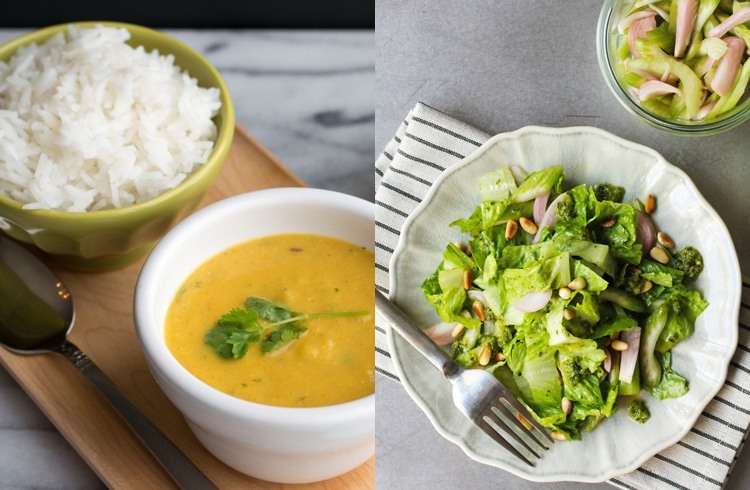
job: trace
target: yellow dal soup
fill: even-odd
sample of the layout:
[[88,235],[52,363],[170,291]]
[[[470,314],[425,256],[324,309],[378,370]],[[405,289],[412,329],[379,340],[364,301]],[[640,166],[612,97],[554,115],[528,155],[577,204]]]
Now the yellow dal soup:
[[[372,252],[352,243],[325,236],[309,234],[281,234],[249,241],[230,248],[207,261],[189,276],[174,298],[167,315],[165,329],[167,346],[180,363],[202,381],[232,396],[267,405],[294,407],[310,407],[332,405],[357,399],[374,393],[374,257]],[[215,350],[204,342],[207,332],[213,328],[220,317],[234,308],[243,308],[246,298],[252,296],[262,298],[301,313],[337,312],[363,310],[368,312],[362,316],[308,319],[299,323],[308,329],[296,340],[277,350],[264,353],[257,342],[250,345],[246,355],[238,359],[220,357]]]

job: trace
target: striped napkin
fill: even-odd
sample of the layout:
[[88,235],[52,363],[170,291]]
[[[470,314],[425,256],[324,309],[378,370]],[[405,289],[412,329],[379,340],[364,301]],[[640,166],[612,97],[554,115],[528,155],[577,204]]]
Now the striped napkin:
[[[634,472],[609,480],[614,486],[630,489],[656,489],[665,488],[696,489],[721,488],[725,483],[747,436],[750,421],[750,278],[744,277],[739,325],[739,346],[731,362],[726,383],[706,408],[691,431],[679,442],[656,455]],[[423,104],[416,104],[376,162],[376,287],[387,295],[389,288],[388,266],[399,239],[399,234],[405,219],[423,199],[431,185],[441,172],[478,148],[491,136]],[[399,382],[389,353],[384,323],[376,323],[376,370],[384,376]]]

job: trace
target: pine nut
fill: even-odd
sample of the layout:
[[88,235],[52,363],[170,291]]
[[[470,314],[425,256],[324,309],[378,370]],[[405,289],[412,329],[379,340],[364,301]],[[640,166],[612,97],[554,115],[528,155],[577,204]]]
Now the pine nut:
[[572,309],[567,309],[566,307],[563,312],[563,317],[567,320],[572,320],[576,315],[576,311]]
[[452,337],[455,338],[459,336],[465,329],[466,328],[463,324],[459,323],[458,322],[454,328],[451,334]]
[[469,269],[465,269],[463,273],[462,280],[463,288],[468,291],[471,287],[472,278],[471,277],[471,272]]
[[633,274],[637,275],[641,275],[642,273],[642,271],[638,268],[634,267],[630,266],[632,267],[629,267],[629,271]]
[[572,290],[581,290],[586,288],[587,284],[586,280],[582,277],[578,277],[569,283],[568,288]]
[[479,356],[479,364],[483,366],[484,366],[488,365],[491,357],[491,352],[492,350],[489,344],[485,344],[485,345]]
[[516,415],[517,420],[529,431],[533,429],[533,425],[520,413],[517,412]]
[[603,219],[600,223],[600,225],[604,228],[610,228],[615,225],[616,221],[616,217],[610,217]]
[[627,350],[629,346],[626,342],[619,340],[613,340],[611,343],[611,348],[616,351],[623,351]]
[[530,234],[534,235],[537,233],[538,229],[537,225],[531,220],[524,217],[519,218],[519,222],[523,230]]
[[567,300],[571,298],[572,294],[571,290],[567,287],[561,287],[558,292],[560,297],[565,300]]
[[496,361],[501,362],[505,360],[506,359],[505,355],[501,352],[498,352],[495,357]]
[[659,243],[663,246],[668,249],[672,249],[676,246],[674,242],[666,233],[662,232],[658,232],[657,235],[657,239]]
[[646,198],[645,205],[645,209],[646,213],[651,214],[655,212],[656,208],[656,201],[655,197],[651,194],[648,194]]
[[550,434],[551,437],[556,440],[560,441],[564,441],[567,439],[566,438],[561,432],[557,431],[551,431]]
[[651,290],[653,286],[653,283],[650,281],[648,280],[644,282],[641,287],[640,293],[643,294]]
[[486,318],[485,309],[483,304],[479,301],[475,301],[472,305],[472,308],[474,312],[481,321],[484,322]]
[[514,220],[510,220],[507,222],[505,234],[505,239],[508,240],[512,239],[515,235],[517,231],[518,225]]
[[569,414],[570,413],[572,408],[572,404],[570,400],[566,397],[562,397],[561,402],[561,406],[562,410],[565,414]]
[[659,247],[653,247],[649,253],[651,257],[658,262],[662,264],[668,264],[670,259],[669,256],[665,250]]

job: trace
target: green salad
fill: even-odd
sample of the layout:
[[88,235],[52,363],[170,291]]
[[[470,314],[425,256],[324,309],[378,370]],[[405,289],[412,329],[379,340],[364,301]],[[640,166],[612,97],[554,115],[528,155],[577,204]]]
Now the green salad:
[[[643,389],[655,399],[680,397],[688,391],[688,381],[671,368],[672,348],[692,334],[697,316],[709,305],[690,285],[704,268],[701,253],[692,247],[676,248],[673,239],[655,227],[652,217],[657,205],[654,195],[624,203],[625,189],[608,183],[564,187],[564,166],[553,166],[527,175],[518,167],[506,166],[477,179],[482,201],[470,216],[452,222],[466,237],[464,242],[447,244],[441,263],[422,285],[424,295],[443,320],[426,331],[438,344],[449,345],[453,358],[464,367],[491,370],[557,438],[580,439],[582,430],[590,430],[616,410],[618,397],[639,394]],[[638,408],[638,422],[646,422],[648,408]]]

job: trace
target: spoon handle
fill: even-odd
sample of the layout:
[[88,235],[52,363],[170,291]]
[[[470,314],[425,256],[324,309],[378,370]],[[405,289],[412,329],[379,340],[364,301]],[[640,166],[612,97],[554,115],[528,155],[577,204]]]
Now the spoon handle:
[[105,397],[148,448],[180,487],[186,489],[216,489],[215,485],[157,428],[77,346],[71,342],[67,340],[55,346],[52,350],[63,355],[77,367]]

